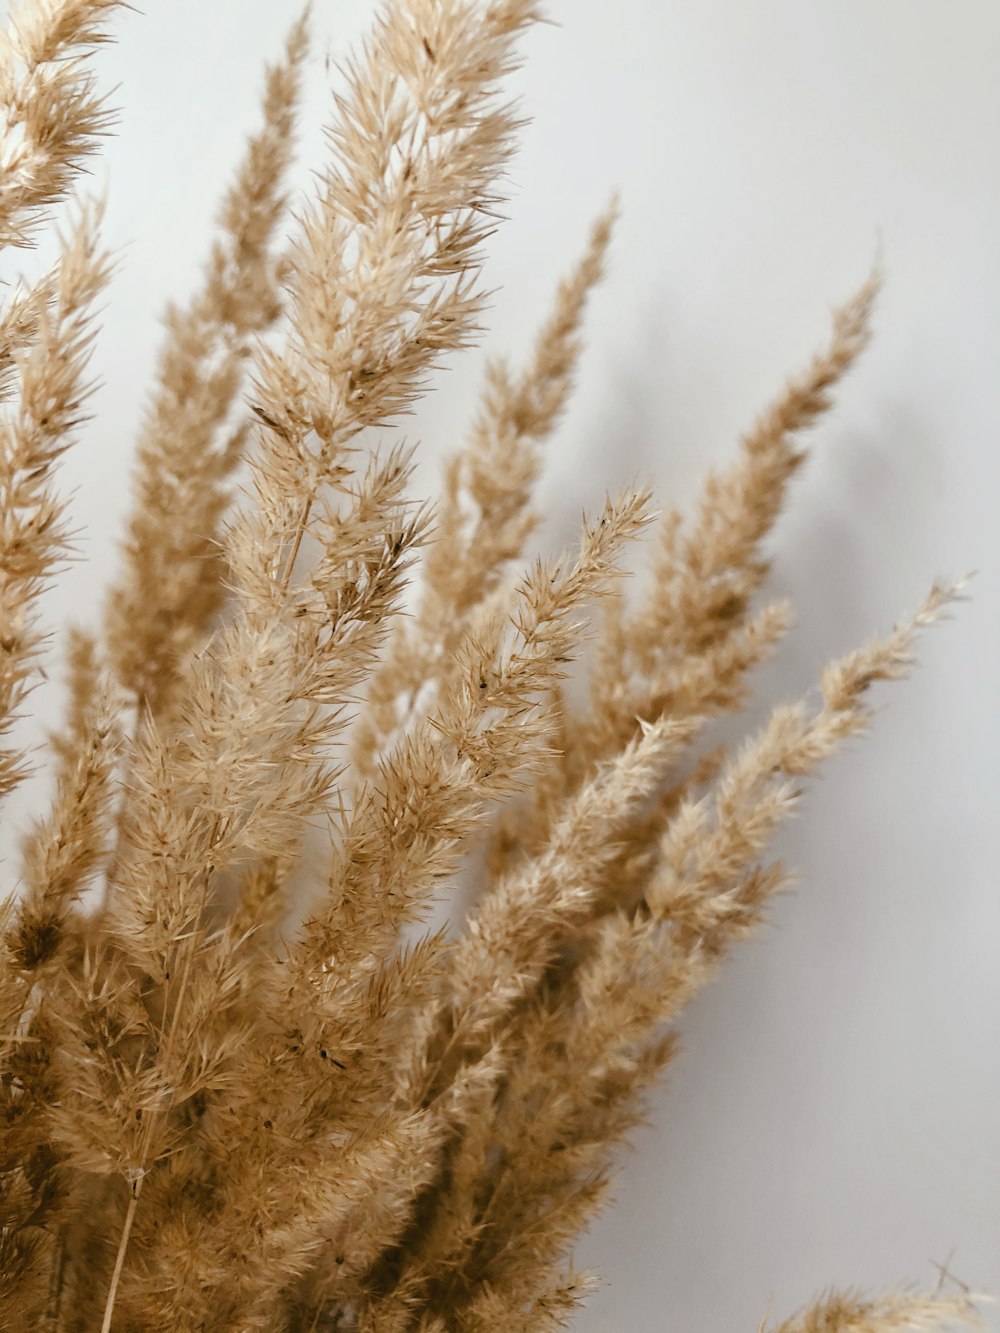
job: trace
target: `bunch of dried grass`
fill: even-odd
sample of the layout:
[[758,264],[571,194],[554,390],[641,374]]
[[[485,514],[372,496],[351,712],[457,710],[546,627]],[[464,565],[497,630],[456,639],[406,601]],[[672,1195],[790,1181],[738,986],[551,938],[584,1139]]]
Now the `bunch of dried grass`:
[[[571,390],[587,293],[601,277],[615,210],[599,219],[522,371],[492,362],[467,445],[450,460],[436,510],[409,498],[410,451],[382,441],[445,355],[474,341],[485,302],[479,272],[519,121],[501,90],[523,31],[541,17],[534,0],[387,0],[361,53],[343,70],[325,168],[284,249],[278,246],[306,29],[300,20],[266,82],[262,123],[225,198],[203,285],[187,307],[170,309],[160,365],[138,441],[134,507],[101,631],[70,637],[68,716],[53,743],[55,794],[25,840],[19,892],[7,900],[0,939],[0,1328],[75,1330],[344,1330],[435,1333],[562,1328],[589,1288],[566,1255],[602,1200],[615,1151],[673,1050],[669,1025],[784,883],[767,845],[821,761],[868,723],[868,689],[909,669],[915,638],[957,594],[937,584],[915,616],[823,672],[819,701],[783,706],[738,750],[704,750],[708,722],[745,703],[747,672],[776,649],[789,622],[783,603],[756,604],[769,568],[762,548],[803,456],[801,439],[867,342],[876,277],[835,315],[830,343],[757,420],[728,471],[709,479],[694,517],[658,518],[649,591],[630,602],[619,578],[631,541],[653,521],[647,493],[621,492],[584,521],[578,551],[521,569],[543,449]],[[10,290],[0,315],[0,640],[1,796],[22,782],[29,763],[10,730],[38,674],[45,635],[34,605],[69,546],[53,470],[85,422],[95,306],[109,275],[95,207],[79,207],[50,273]],[[0,174],[0,245],[25,248],[50,224],[111,118],[89,66],[120,0],[27,0],[11,20],[0,57],[5,134]],[[778,1331],[918,1329],[972,1316],[967,1300],[829,1297]],[[479,898],[460,933],[419,935],[412,928],[474,850]],[[588,702],[570,707],[563,682],[597,604]],[[325,860],[303,875],[303,847],[321,833]],[[407,617],[399,609],[415,570],[418,596]]]

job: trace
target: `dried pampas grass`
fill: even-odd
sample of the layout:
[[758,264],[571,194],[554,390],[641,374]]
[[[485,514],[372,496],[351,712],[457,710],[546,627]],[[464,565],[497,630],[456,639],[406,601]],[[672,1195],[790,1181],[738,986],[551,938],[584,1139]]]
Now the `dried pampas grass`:
[[[491,362],[468,441],[448,462],[439,504],[413,501],[411,452],[388,433],[447,355],[477,340],[486,297],[479,272],[520,120],[503,91],[523,32],[542,17],[533,0],[388,0],[342,79],[315,194],[291,219],[285,189],[307,32],[300,19],[264,83],[263,119],[227,192],[200,289],[167,315],[165,343],[137,441],[134,495],[119,571],[98,626],[69,636],[67,715],[51,742],[55,789],[24,840],[19,889],[5,903],[0,944],[0,1329],[432,1332],[564,1328],[591,1283],[568,1263],[574,1241],[602,1203],[618,1149],[673,1051],[671,1024],[785,883],[767,847],[821,763],[870,721],[870,687],[906,674],[920,633],[945,613],[960,585],[936,583],[914,615],[824,670],[818,697],[781,707],[739,747],[706,749],[708,724],[746,703],[748,672],[779,647],[789,608],[764,599],[767,539],[803,455],[802,439],[868,341],[877,274],[835,314],[829,343],[753,424],[728,470],[709,479],[693,515],[655,516],[645,490],[622,490],[584,519],[577,548],[546,562],[524,563],[543,451],[572,389],[587,296],[603,274],[616,209],[598,219],[522,369]],[[23,782],[30,762],[12,729],[39,675],[46,638],[37,599],[71,548],[54,469],[86,423],[95,311],[110,275],[96,207],[70,208],[52,270],[9,291],[0,313],[0,727],[0,797]],[[16,253],[52,226],[112,118],[89,65],[122,5],[113,0],[26,0],[11,19],[0,58],[5,137],[0,176],[0,244]],[[969,1299],[828,1296],[776,1333],[942,1327],[974,1316]],[[429,905],[471,862],[478,894],[461,932],[421,934]],[[635,538],[652,527],[652,578],[639,598],[622,578]],[[589,696],[571,703],[565,677],[589,637]]]

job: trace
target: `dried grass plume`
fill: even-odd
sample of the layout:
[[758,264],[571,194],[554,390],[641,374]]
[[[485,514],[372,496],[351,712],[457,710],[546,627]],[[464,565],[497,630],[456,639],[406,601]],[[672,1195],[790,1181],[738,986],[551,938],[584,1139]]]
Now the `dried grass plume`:
[[[53,786],[27,831],[0,925],[0,1329],[92,1333],[492,1333],[565,1328],[593,1281],[572,1267],[572,1246],[603,1201],[618,1151],[674,1050],[672,1024],[786,882],[768,847],[819,766],[870,722],[872,687],[907,674],[920,636],[955,601],[960,585],[936,582],[914,614],[822,671],[818,694],[780,707],[737,747],[711,748],[711,722],[747,702],[748,673],[781,645],[790,608],[766,597],[769,534],[805,455],[804,438],[869,340],[877,272],[834,315],[828,344],[776,394],[689,515],[656,515],[646,489],[598,495],[572,550],[530,562],[534,488],[576,377],[587,298],[605,273],[618,207],[609,205],[562,279],[524,365],[491,360],[466,443],[449,460],[436,504],[414,499],[411,450],[394,429],[437,367],[480,338],[488,296],[481,270],[522,116],[505,91],[524,32],[543,17],[534,0],[387,0],[339,78],[313,195],[291,206],[287,184],[308,35],[303,15],[264,80],[260,121],[224,195],[199,288],[166,312],[164,344],[136,438],[133,495],[117,575],[98,614],[59,646],[68,676],[65,715],[49,742]],[[114,120],[91,65],[126,6],[114,0],[22,0],[0,44],[0,242],[6,265],[0,333],[0,799],[21,783],[32,765],[15,728],[52,648],[38,600],[71,549],[58,460],[87,428],[95,312],[111,276],[98,206],[73,200],[77,179]],[[942,1328],[975,1312],[960,1295],[828,1296],[772,1333]],[[466,921],[452,932],[427,933],[419,924],[461,871],[476,890]],[[48,232],[60,237],[56,262],[34,281],[16,281],[17,258]],[[635,597],[626,576],[637,537],[651,529],[651,579]]]

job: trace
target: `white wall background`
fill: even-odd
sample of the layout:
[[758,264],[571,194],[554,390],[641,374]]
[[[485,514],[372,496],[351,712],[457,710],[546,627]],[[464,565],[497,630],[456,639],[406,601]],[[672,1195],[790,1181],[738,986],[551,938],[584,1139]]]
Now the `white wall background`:
[[[781,845],[803,882],[683,1021],[684,1049],[621,1176],[620,1204],[579,1248],[578,1261],[601,1267],[607,1282],[578,1324],[583,1333],[715,1333],[788,1312],[826,1284],[933,1284],[943,1261],[965,1282],[1000,1293],[1000,894],[998,890],[998,500],[1000,496],[1000,7],[995,0],[572,0],[551,0],[558,26],[534,32],[519,87],[534,118],[512,176],[510,217],[495,241],[488,279],[497,289],[491,347],[525,349],[557,274],[572,260],[612,186],[621,190],[625,211],[608,281],[593,304],[581,388],[556,442],[544,489],[553,544],[570,535],[581,507],[631,477],[653,476],[664,499],[691,497],[706,466],[725,461],[754,412],[826,336],[828,310],[864,278],[881,237],[888,278],[873,348],[842,393],[777,535],[775,585],[795,598],[799,622],[780,663],[760,680],[764,702],[802,691],[823,663],[917,603],[933,575],[979,569],[971,603],[923,644],[919,674],[886,692],[875,734],[832,765]],[[108,239],[123,252],[98,353],[98,419],[65,470],[87,557],[48,602],[55,623],[91,603],[112,565],[126,491],[131,430],[157,348],[157,312],[192,283],[221,186],[255,115],[260,66],[298,9],[290,0],[172,0],[127,17],[102,65],[125,113],[94,183],[109,192]],[[330,58],[343,56],[370,14],[369,0],[318,0],[301,178],[321,157]],[[439,455],[459,438],[474,400],[478,359],[458,362],[413,428],[425,444],[429,489]]]

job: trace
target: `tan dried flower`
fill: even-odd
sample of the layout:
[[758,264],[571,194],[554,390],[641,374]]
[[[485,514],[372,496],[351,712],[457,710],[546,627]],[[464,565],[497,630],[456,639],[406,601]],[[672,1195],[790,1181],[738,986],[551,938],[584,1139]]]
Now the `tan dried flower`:
[[[653,520],[647,491],[621,491],[583,520],[578,551],[524,565],[543,450],[573,387],[586,298],[604,270],[616,209],[599,218],[521,372],[493,361],[467,444],[449,460],[437,510],[412,500],[410,451],[381,441],[442,359],[477,339],[486,296],[479,273],[520,121],[503,92],[522,34],[542,17],[534,0],[386,0],[358,57],[345,66],[315,193],[290,222],[285,190],[307,34],[301,18],[265,82],[262,121],[227,192],[201,289],[167,316],[167,336],[138,440],[133,509],[100,630],[70,637],[67,718],[51,740],[55,791],[24,840],[20,892],[4,903],[0,930],[0,1328],[90,1332],[489,1333],[564,1328],[592,1282],[568,1265],[572,1244],[602,1201],[618,1147],[673,1049],[670,1025],[784,883],[767,847],[818,766],[869,721],[868,688],[909,670],[918,633],[944,613],[960,585],[936,584],[915,616],[823,672],[819,699],[781,707],[738,749],[697,754],[707,720],[744,705],[747,673],[778,646],[789,621],[784,603],[756,604],[769,568],[764,546],[804,452],[800,441],[868,340],[877,276],[835,315],[832,342],[755,423],[730,470],[709,479],[693,520],[659,519],[649,593],[632,606],[624,575],[631,543]],[[70,545],[53,469],[85,423],[94,302],[109,275],[95,206],[79,207],[51,272],[6,294],[0,327],[0,799],[22,779],[27,759],[7,734],[37,676],[45,638],[34,605]],[[118,0],[23,0],[0,47],[0,249],[29,247],[57,213],[111,118],[89,66]],[[775,1333],[943,1327],[973,1314],[970,1300],[829,1296]],[[471,865],[479,894],[461,932],[416,935],[433,895]],[[600,606],[587,703],[571,706],[562,688]],[[401,615],[405,591],[416,580],[413,615]]]

